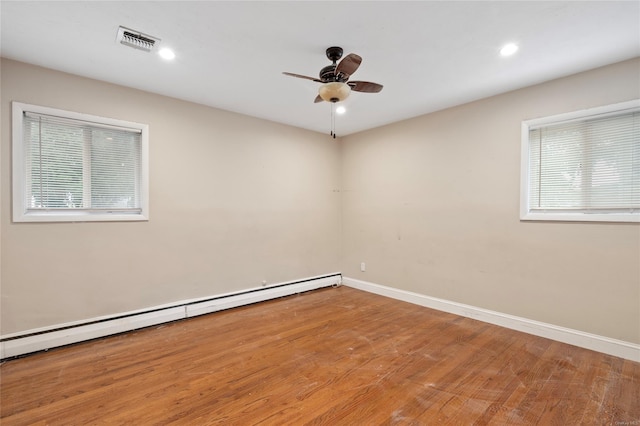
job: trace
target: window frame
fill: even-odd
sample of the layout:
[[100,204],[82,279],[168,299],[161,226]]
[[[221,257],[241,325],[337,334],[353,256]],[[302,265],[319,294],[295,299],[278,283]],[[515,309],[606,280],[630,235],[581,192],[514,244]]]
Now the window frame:
[[[77,222],[120,221],[149,221],[149,215],[149,126],[145,124],[87,114],[12,101],[12,181],[13,222]],[[26,171],[26,158],[23,127],[23,121],[25,112],[50,115],[70,119],[90,122],[99,125],[113,126],[141,131],[140,141],[141,145],[140,172],[141,176],[140,187],[140,212],[111,211],[107,210],[98,211],[80,208],[71,210],[46,210],[38,211],[28,210],[26,203],[27,180]]]
[[520,221],[558,221],[601,222],[629,222],[636,223],[640,222],[640,208],[632,210],[632,212],[619,212],[615,211],[590,213],[565,210],[542,210],[532,211],[529,205],[530,175],[530,159],[529,154],[530,146],[529,135],[531,128],[541,127],[545,125],[559,124],[565,122],[586,120],[600,116],[621,114],[640,110],[640,99],[633,100],[604,106],[523,121],[521,127],[521,174],[520,197]]

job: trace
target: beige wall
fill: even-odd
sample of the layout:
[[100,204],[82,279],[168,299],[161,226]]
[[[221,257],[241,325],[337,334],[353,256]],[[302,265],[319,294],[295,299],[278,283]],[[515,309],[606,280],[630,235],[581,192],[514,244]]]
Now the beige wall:
[[[339,145],[328,136],[164,97],[3,59],[1,73],[2,132],[1,161],[1,330],[2,334],[143,308],[176,301],[259,287],[263,280],[274,283],[339,271],[340,194],[339,189]],[[150,124],[150,221],[143,223],[97,223],[15,224],[10,222],[10,104],[12,100]]]
[[[271,283],[339,271],[346,276],[636,343],[640,342],[640,226],[632,224],[554,223],[519,222],[520,121],[640,97],[640,60],[629,61],[357,134],[336,141],[319,134],[3,59],[1,72],[2,132],[0,188],[2,334],[259,286],[263,279]],[[10,221],[10,100],[148,123],[150,127],[151,195],[151,221],[144,223],[15,224]],[[360,262],[366,262],[367,272],[359,272]]]
[[[640,228],[638,224],[578,223],[527,223],[519,221],[520,145],[520,124],[524,120],[640,98],[640,60],[632,60],[342,138],[343,196],[342,272],[345,276],[636,343],[640,343]],[[359,271],[360,262],[366,262],[366,272]]]

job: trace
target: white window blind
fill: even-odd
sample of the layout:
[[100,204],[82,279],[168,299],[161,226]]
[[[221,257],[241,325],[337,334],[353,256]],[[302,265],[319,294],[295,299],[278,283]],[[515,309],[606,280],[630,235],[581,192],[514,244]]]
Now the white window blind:
[[16,188],[20,191],[18,219],[32,217],[42,221],[52,217],[64,220],[65,215],[74,220],[83,220],[78,215],[84,215],[92,220],[140,220],[146,205],[146,171],[144,155],[143,133],[144,127],[139,126],[127,127],[126,122],[122,122],[77,114],[66,114],[62,111],[35,112],[24,108],[21,112],[20,165],[16,168],[23,171],[17,178],[22,184]]
[[[543,220],[563,218],[567,220],[607,220],[621,214],[623,221],[640,213],[640,107],[605,112],[564,120],[528,125],[528,165],[526,211],[525,216],[531,214],[549,214]],[[554,213],[560,216],[550,218]],[[574,216],[561,216],[567,214]]]

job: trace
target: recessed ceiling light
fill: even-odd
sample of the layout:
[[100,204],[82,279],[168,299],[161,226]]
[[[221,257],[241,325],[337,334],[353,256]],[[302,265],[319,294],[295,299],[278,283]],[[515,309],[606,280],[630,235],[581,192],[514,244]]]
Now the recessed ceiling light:
[[336,109],[336,113],[339,114],[344,114],[346,112],[346,108],[343,106],[338,106]]
[[517,52],[518,51],[518,47],[517,45],[513,43],[508,43],[510,44],[507,44],[501,48],[500,53],[503,56],[510,56]]
[[172,60],[175,58],[175,54],[171,49],[167,48],[163,48],[159,50],[158,53],[163,59],[168,60]]

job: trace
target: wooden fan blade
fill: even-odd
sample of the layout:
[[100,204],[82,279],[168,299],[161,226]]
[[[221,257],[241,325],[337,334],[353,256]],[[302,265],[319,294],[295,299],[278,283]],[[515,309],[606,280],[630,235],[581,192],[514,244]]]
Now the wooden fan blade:
[[383,87],[382,85],[376,83],[363,81],[351,81],[347,83],[351,88],[354,91],[369,93],[377,93],[381,91]]
[[317,96],[314,101],[314,103],[317,103],[325,101],[319,96],[321,95],[317,95]]
[[282,73],[285,75],[299,78],[311,80],[313,81],[322,83],[322,80],[312,77],[302,75],[293,73],[285,72]]
[[362,58],[356,54],[351,53],[342,59],[335,69],[335,74],[337,75],[341,74],[347,77],[347,78],[355,72],[358,68],[362,62]]

